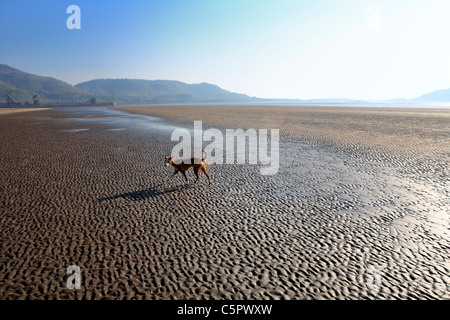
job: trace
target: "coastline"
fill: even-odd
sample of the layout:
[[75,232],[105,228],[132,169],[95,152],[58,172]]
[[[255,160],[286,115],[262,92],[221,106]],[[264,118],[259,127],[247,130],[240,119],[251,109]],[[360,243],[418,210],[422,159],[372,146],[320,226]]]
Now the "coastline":
[[18,113],[25,112],[38,111],[43,110],[47,110],[50,108],[0,108],[0,116],[2,115]]

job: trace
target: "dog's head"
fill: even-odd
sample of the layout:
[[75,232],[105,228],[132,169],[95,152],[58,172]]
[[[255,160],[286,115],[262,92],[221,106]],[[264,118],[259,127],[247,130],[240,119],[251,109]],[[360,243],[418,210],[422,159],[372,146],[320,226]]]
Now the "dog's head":
[[166,156],[165,159],[164,163],[166,167],[167,166],[168,166],[172,164],[173,160],[173,158],[171,157]]

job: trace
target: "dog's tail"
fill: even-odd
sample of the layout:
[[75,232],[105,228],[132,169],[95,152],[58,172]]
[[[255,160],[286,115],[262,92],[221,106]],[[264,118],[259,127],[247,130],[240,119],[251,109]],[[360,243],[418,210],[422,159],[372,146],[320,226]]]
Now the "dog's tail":
[[202,151],[207,155],[201,160],[204,161],[207,159],[208,155],[208,153],[204,150],[202,148]]

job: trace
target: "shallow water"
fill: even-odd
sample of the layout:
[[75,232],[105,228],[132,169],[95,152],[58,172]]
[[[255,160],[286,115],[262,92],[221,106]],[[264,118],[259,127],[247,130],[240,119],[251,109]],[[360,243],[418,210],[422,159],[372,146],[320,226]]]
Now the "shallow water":
[[84,125],[89,124],[99,125],[104,125],[108,127],[108,130],[122,131],[128,129],[148,130],[155,131],[172,131],[178,128],[165,122],[159,118],[146,115],[138,115],[114,109],[101,107],[88,107],[86,108],[64,108],[63,110],[68,113],[66,121]]

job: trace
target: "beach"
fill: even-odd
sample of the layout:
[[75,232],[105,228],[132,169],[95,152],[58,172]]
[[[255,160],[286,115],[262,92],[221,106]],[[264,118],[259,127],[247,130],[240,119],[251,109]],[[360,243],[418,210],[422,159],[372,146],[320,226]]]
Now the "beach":
[[[0,299],[311,299],[450,299],[449,185],[450,109],[421,109],[243,106],[150,106],[106,108],[64,108],[0,115],[1,160],[0,192]],[[180,175],[170,179],[174,169],[162,165],[176,143],[170,139],[175,127],[193,129],[194,121],[202,121],[204,128],[231,129],[280,129],[280,165],[276,175],[260,175],[260,164],[206,164],[212,184],[201,173],[199,182],[194,185],[194,174],[188,171],[189,183]],[[72,265],[80,266],[81,289],[67,289],[67,268]]]
[[45,110],[49,108],[0,108],[0,115],[4,115],[13,113],[24,112],[36,111]]

